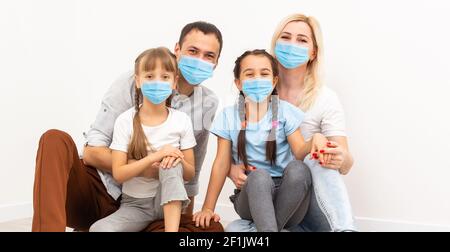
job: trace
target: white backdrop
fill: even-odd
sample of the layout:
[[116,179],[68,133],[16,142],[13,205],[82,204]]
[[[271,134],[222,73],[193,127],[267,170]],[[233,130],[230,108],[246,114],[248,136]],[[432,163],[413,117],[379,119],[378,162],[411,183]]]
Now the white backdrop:
[[[31,209],[35,156],[40,135],[48,129],[55,128],[67,131],[80,146],[83,141],[82,133],[93,122],[103,95],[116,77],[133,67],[133,60],[144,49],[163,45],[173,49],[182,27],[190,21],[205,20],[217,25],[224,35],[224,49],[214,77],[204,84],[219,94],[223,105],[233,98],[232,70],[234,59],[247,49],[268,48],[274,28],[283,17],[294,12],[300,12],[317,17],[321,23],[324,35],[326,84],[338,93],[346,111],[349,139],[355,162],[352,172],[345,178],[358,223],[363,230],[450,230],[450,165],[447,157],[450,150],[450,137],[447,131],[450,127],[449,110],[450,37],[447,26],[450,22],[449,5],[445,0],[412,1],[398,0],[361,1],[357,0],[253,1],[172,1],[105,1],[10,0],[0,2],[0,135],[0,221],[31,216]],[[210,137],[210,146],[201,177],[200,202],[205,194],[216,145],[215,137]],[[228,181],[221,197],[218,210],[227,219],[234,217],[227,197],[233,189]]]

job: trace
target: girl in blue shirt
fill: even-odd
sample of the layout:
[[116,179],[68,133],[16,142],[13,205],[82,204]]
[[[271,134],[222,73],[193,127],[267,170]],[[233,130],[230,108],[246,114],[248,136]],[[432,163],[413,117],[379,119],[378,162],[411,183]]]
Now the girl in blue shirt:
[[218,150],[212,169],[210,180],[206,197],[202,210],[193,216],[197,226],[208,227],[211,220],[219,221],[220,217],[214,213],[216,203],[228,173],[232,160],[235,164],[242,163],[246,168],[257,167],[253,171],[249,172],[247,180],[241,190],[236,190],[234,195],[230,197],[238,214],[241,218],[253,221],[258,231],[276,232],[300,223],[305,215],[309,206],[311,178],[309,171],[302,161],[309,153],[313,154],[326,147],[327,140],[322,134],[315,134],[310,142],[305,142],[299,127],[305,115],[301,110],[287,102],[279,100],[275,89],[278,79],[278,71],[277,64],[274,58],[264,50],[254,50],[246,52],[236,60],[234,71],[235,83],[240,92],[238,104],[226,108],[216,116],[210,131],[218,137]]

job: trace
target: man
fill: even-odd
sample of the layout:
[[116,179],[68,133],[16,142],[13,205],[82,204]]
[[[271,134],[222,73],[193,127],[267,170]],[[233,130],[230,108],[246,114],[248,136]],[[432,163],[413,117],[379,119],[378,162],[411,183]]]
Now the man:
[[[41,137],[37,154],[34,190],[34,202],[33,231],[64,231],[66,226],[81,230],[86,230],[97,220],[107,216],[117,210],[120,204],[121,188],[111,175],[112,169],[111,151],[109,147],[112,140],[114,122],[120,114],[134,106],[134,73],[130,72],[118,78],[103,98],[101,108],[90,130],[86,135],[87,141],[83,154],[83,159],[79,158],[76,147],[71,137],[66,133],[56,130],[49,130]],[[185,214],[187,219],[192,213],[194,198],[198,193],[198,178],[205,157],[208,140],[208,130],[218,106],[218,99],[212,91],[199,84],[210,77],[217,64],[222,48],[223,42],[221,33],[214,25],[204,22],[195,22],[186,25],[182,30],[179,41],[175,46],[175,54],[179,63],[180,77],[172,102],[172,107],[188,114],[192,121],[197,145],[194,149],[195,154],[196,174],[195,178],[186,184],[186,189],[191,202]],[[223,231],[221,224],[217,222],[210,227],[209,231]],[[148,172],[144,172],[142,176],[157,177],[157,172],[149,167]],[[171,164],[176,160],[168,160]]]

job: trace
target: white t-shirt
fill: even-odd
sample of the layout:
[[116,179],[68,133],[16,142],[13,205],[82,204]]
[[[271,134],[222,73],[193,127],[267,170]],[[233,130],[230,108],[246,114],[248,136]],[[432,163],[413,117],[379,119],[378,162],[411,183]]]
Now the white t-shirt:
[[[169,108],[168,118],[160,125],[151,127],[142,125],[145,134],[151,146],[155,151],[159,150],[165,145],[169,144],[181,150],[189,149],[196,146],[196,142],[193,131],[191,119],[188,115],[182,112]],[[133,108],[121,114],[117,119],[114,127],[112,144],[110,146],[111,149],[121,151],[127,153],[129,142],[130,144],[133,133],[133,120],[135,113],[135,109]],[[137,198],[146,198],[155,196],[159,184],[159,180],[140,177],[135,177],[123,183],[122,188],[122,192],[130,196]]]
[[305,140],[310,140],[313,134],[320,133],[327,137],[336,136],[346,136],[345,116],[343,108],[336,93],[329,88],[324,86],[319,92],[314,103],[308,111],[306,111],[304,120],[300,127]]

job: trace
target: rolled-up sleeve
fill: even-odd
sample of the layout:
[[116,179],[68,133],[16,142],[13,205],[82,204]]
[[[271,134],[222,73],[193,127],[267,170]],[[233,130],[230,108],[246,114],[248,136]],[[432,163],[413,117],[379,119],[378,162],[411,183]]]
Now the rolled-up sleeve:
[[87,145],[96,147],[105,146],[111,146],[112,138],[115,121],[119,115],[133,106],[134,94],[134,78],[132,72],[127,72],[119,77],[112,85],[103,98],[100,109],[97,114],[96,118],[86,136]]

